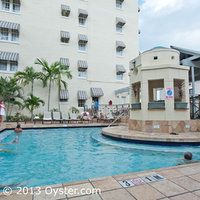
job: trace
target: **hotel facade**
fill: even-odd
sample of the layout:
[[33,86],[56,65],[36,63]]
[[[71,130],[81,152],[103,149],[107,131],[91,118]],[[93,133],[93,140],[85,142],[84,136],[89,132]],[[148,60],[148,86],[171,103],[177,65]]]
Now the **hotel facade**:
[[[99,104],[107,104],[111,99],[114,104],[121,104],[129,102],[128,93],[124,95],[124,88],[128,88],[129,84],[128,69],[129,71],[129,62],[132,58],[137,57],[139,53],[138,24],[138,12],[139,12],[137,0],[54,0],[50,1],[44,0],[0,0],[0,76],[11,76],[17,71],[23,71],[26,66],[33,66],[36,71],[40,71],[41,67],[33,64],[37,58],[44,58],[50,63],[55,61],[59,61],[68,65],[72,74],[73,78],[68,80],[68,89],[60,91],[60,99],[59,101],[57,88],[54,84],[52,88],[51,101],[50,109],[57,108],[60,103],[61,110],[72,106],[76,107],[91,106],[93,100],[99,101]],[[41,83],[36,81],[34,87],[34,94],[47,102],[48,88],[43,88]],[[23,88],[27,94],[30,90],[29,87]],[[47,109],[47,105],[42,109]]]

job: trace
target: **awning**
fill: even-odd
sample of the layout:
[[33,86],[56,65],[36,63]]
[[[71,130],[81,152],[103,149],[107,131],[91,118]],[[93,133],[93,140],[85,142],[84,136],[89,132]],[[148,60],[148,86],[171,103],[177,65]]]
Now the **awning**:
[[70,66],[70,63],[68,58],[60,58],[60,63],[63,65]]
[[122,26],[123,26],[127,23],[126,22],[124,19],[120,18],[117,17],[116,20],[117,25]]
[[18,53],[10,52],[4,52],[0,51],[0,60],[14,61],[18,61],[19,59],[19,54]]
[[80,9],[79,10],[79,17],[86,18],[88,17],[88,12],[86,10]]
[[123,0],[116,0],[123,3],[125,1]]
[[65,31],[61,31],[60,35],[61,33],[61,38],[65,38],[69,40],[70,38],[70,33]]
[[121,41],[116,41],[116,48],[118,49],[122,49],[126,48],[126,45]]
[[78,37],[79,42],[82,42],[87,43],[88,41],[88,39],[86,35],[79,34]]
[[102,88],[91,88],[91,97],[100,97],[104,95]]
[[18,32],[20,28],[20,24],[10,22],[4,21],[0,21],[0,26],[1,28],[5,28],[9,29],[18,30]]
[[69,6],[65,5],[61,5],[61,8],[62,12],[67,13],[65,14],[69,15],[71,10]]
[[60,93],[60,100],[63,101],[70,99],[69,98],[69,94],[68,90],[61,90]]
[[86,91],[79,90],[77,93],[77,96],[78,100],[87,100],[87,95]]
[[78,61],[78,69],[87,70],[88,69],[88,65],[87,61],[79,60]]
[[123,65],[116,65],[116,70],[117,74],[121,74],[126,72],[126,70]]

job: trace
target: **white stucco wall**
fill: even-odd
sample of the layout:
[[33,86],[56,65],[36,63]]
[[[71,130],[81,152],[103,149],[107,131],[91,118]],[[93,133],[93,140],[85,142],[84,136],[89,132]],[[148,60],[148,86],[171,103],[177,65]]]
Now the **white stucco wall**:
[[[88,97],[87,104],[91,106],[90,87],[98,87],[103,88],[104,96],[100,98],[100,103],[105,104],[112,98],[113,103],[117,103],[117,99],[115,95],[114,91],[120,88],[129,86],[128,72],[130,59],[138,55],[138,7],[137,0],[125,0],[124,5],[122,10],[117,9],[114,0],[103,0],[99,1],[95,0],[70,0],[66,1],[62,0],[54,0],[50,2],[47,0],[31,0],[25,1],[21,0],[21,10],[19,14],[14,14],[8,12],[0,11],[0,20],[4,21],[8,21],[20,24],[20,39],[19,43],[15,44],[7,42],[0,42],[0,51],[19,52],[19,70],[23,70],[27,66],[33,65],[36,58],[44,58],[51,62],[58,60],[62,57],[70,59],[70,67],[73,77],[69,82],[68,88],[69,92],[69,102],[61,104],[62,109],[73,106],[78,107],[77,94],[78,89],[87,91]],[[86,60],[88,63],[88,75],[87,79],[78,79],[77,60]],[[88,49],[86,53],[80,53],[78,50],[78,34],[84,34],[88,36]],[[88,11],[88,18],[86,27],[79,26],[78,21],[78,9],[83,9]],[[35,86],[35,95],[40,97],[47,102],[48,88],[42,88],[38,82]],[[127,71],[123,81],[116,80],[116,64],[124,65]],[[116,56],[116,40],[123,41],[126,45],[125,53],[123,57]],[[116,32],[116,17],[122,17],[126,22],[122,35]],[[61,44],[60,39],[60,31],[66,31],[70,32],[70,39],[69,44]],[[70,6],[71,10],[69,18],[61,17],[61,3]],[[57,108],[58,102],[56,88],[52,88],[52,101],[51,108]],[[34,65],[35,70],[40,70],[40,67]],[[47,103],[43,109],[44,111],[47,107]],[[27,86],[26,92],[30,91]],[[0,75],[6,75],[2,73]]]

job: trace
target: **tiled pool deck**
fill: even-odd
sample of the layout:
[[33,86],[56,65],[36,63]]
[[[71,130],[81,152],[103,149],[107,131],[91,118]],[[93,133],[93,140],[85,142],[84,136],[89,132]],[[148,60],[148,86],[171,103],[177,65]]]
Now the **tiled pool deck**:
[[193,143],[200,143],[200,132],[181,133],[180,133],[177,135],[171,135],[166,133],[160,134],[162,133],[151,133],[135,131],[129,130],[127,126],[118,126],[116,127],[111,127],[103,128],[103,135],[108,136],[115,138],[118,138],[132,140],[146,141],[155,142],[170,142]]
[[[62,200],[124,200],[191,200],[200,200],[200,163],[195,163],[193,164],[183,165],[169,168],[159,169],[148,171],[136,173],[132,173],[121,175],[91,179],[84,181],[72,183],[67,183],[50,186],[47,188],[51,187],[53,190],[57,191],[56,195],[52,192],[48,192],[46,187],[41,188],[41,192],[38,196],[38,190],[35,188],[29,191],[28,195],[18,194],[15,190],[11,195],[7,196],[0,192],[0,200]],[[126,188],[120,185],[120,181],[129,180],[136,180],[139,178],[140,180],[147,176],[155,174],[155,173],[160,175],[164,177],[164,179],[150,182],[146,181],[142,181],[140,184],[127,187]],[[63,127],[59,124],[44,124],[46,125],[38,124],[35,125],[31,124],[22,124],[22,128],[49,127]],[[117,133],[121,133],[123,138],[123,134],[127,133],[126,127],[113,127],[112,130],[118,130]],[[97,189],[102,191],[92,195],[89,191],[89,194],[81,194],[82,189],[90,191]],[[14,128],[17,123],[4,124],[2,129],[7,128]],[[103,124],[93,124],[78,124],[78,126],[99,126]],[[70,193],[57,192],[60,191],[70,191],[68,190],[76,191],[74,194]],[[177,138],[176,137],[181,140],[180,136],[169,136]],[[73,127],[74,124],[67,125],[67,127]],[[155,138],[154,133],[149,137]],[[195,135],[194,137],[199,137],[199,135]],[[190,136],[186,135],[190,140]],[[171,140],[170,137],[166,139]],[[165,137],[161,135],[161,137]]]
[[[51,186],[54,189],[64,189],[64,188],[77,190],[76,194],[60,194],[60,193],[56,195],[52,194],[45,194],[45,187],[42,188],[40,195],[37,195],[37,191],[33,194],[22,195],[16,194],[16,190],[12,195],[6,196],[0,193],[0,199],[3,200],[56,200],[60,199],[65,200],[69,199],[72,200],[162,200],[200,200],[200,163],[191,164],[178,166],[174,167],[161,169],[150,171],[120,175],[113,176],[94,179],[89,179],[89,180],[80,182],[63,184]],[[143,182],[142,184],[125,188],[120,185],[118,181],[125,180],[134,179],[154,174],[156,173],[166,178],[165,179],[158,181],[147,183],[149,182]],[[100,189],[102,193],[93,194],[81,195],[80,191],[84,188],[89,190],[96,189]]]

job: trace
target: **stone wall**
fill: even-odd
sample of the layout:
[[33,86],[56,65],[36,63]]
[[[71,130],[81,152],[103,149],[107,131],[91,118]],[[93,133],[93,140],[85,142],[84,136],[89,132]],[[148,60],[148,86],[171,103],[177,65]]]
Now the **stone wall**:
[[131,130],[135,130],[144,132],[155,133],[172,133],[172,132],[176,133],[195,132],[200,132],[200,120],[179,121],[161,121],[147,120],[149,121],[133,120],[129,119],[129,129]]

